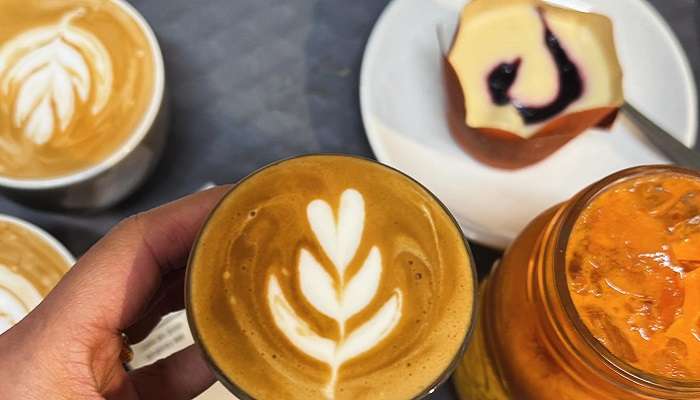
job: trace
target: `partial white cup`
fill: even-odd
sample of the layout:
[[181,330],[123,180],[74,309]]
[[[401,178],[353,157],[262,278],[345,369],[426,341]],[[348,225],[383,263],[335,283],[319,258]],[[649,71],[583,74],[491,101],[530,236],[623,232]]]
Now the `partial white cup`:
[[[55,250],[64,260],[71,268],[75,264],[76,260],[72,254],[65,248],[63,244],[50,234],[44,230],[33,224],[18,218],[7,215],[0,214],[0,223],[6,223],[15,225],[30,232],[41,239],[45,243]],[[3,286],[4,281],[0,277],[0,286]],[[3,333],[2,327],[0,327],[0,334]]]

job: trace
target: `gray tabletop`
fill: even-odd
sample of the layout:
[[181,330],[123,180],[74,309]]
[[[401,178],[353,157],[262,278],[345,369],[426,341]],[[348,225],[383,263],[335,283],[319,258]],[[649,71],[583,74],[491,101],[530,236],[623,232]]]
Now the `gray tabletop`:
[[[30,210],[0,198],[0,212],[15,215],[40,225],[61,239],[74,254],[80,255],[122,218],[193,192],[207,182],[233,182],[255,169],[277,159],[308,152],[342,152],[374,157],[363,130],[358,103],[358,81],[363,48],[375,21],[386,4],[387,0],[199,0],[132,0],[134,5],[152,25],[162,45],[173,108],[172,127],[164,158],[142,189],[120,205],[108,211],[90,215],[48,213]],[[652,0],[654,4],[675,30],[690,58],[696,77],[700,77],[700,40],[698,36],[700,18],[696,0]],[[479,272],[483,277],[499,253],[495,251],[473,244]],[[436,399],[455,398],[448,385],[432,397]]]

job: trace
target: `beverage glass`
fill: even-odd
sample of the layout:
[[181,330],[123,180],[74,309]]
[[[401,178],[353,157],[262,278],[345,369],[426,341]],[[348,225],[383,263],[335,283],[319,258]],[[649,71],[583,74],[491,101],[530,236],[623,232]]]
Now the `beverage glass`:
[[[290,199],[290,204],[303,197],[303,204],[307,204],[306,199],[312,200],[317,194],[309,194],[306,191],[314,192],[330,187],[330,192],[339,193],[336,186],[344,188],[345,183],[339,183],[336,185],[335,174],[340,174],[338,171],[347,171],[354,168],[369,174],[374,174],[371,177],[366,175],[352,176],[350,180],[355,182],[363,182],[357,186],[358,191],[367,195],[366,187],[384,187],[377,184],[373,186],[372,181],[364,181],[369,179],[377,179],[377,176],[384,176],[405,186],[397,187],[396,190],[404,189],[413,196],[415,191],[417,197],[430,203],[430,211],[438,214],[431,221],[436,221],[435,226],[411,225],[411,228],[406,228],[404,232],[411,233],[413,228],[419,227],[427,237],[432,237],[430,231],[442,235],[446,232],[454,233],[454,236],[441,236],[445,242],[454,242],[454,247],[439,241],[440,246],[445,253],[441,254],[448,260],[466,260],[465,266],[469,269],[461,271],[456,276],[445,276],[445,287],[453,287],[451,281],[464,280],[468,284],[460,288],[465,292],[457,293],[458,298],[470,304],[461,304],[451,315],[449,308],[455,303],[445,302],[447,310],[435,311],[441,315],[443,311],[455,321],[455,326],[445,329],[445,326],[437,326],[446,320],[435,317],[436,326],[428,325],[420,320],[416,320],[416,328],[400,325],[405,323],[414,323],[414,321],[406,322],[402,315],[411,315],[410,310],[403,309],[405,314],[399,314],[400,323],[392,325],[392,329],[396,328],[397,332],[395,336],[383,336],[388,338],[386,342],[375,342],[376,348],[371,348],[367,353],[360,353],[348,359],[349,368],[344,376],[362,374],[362,372],[357,372],[358,364],[375,363],[376,353],[392,352],[385,347],[395,344],[396,338],[403,337],[406,331],[423,329],[444,332],[450,329],[458,334],[445,336],[444,345],[446,349],[452,349],[452,343],[456,343],[454,351],[449,353],[448,358],[438,367],[439,373],[431,376],[430,381],[420,381],[420,389],[411,394],[411,396],[403,398],[423,399],[429,397],[451,375],[470,337],[474,320],[473,303],[476,300],[473,292],[473,286],[477,282],[473,263],[467,242],[462,235],[456,222],[442,203],[418,183],[400,172],[391,168],[370,160],[344,155],[307,155],[277,162],[260,169],[242,180],[224,198],[210,215],[196,241],[190,256],[186,279],[186,306],[190,328],[195,341],[202,350],[206,359],[217,377],[235,395],[242,400],[257,398],[260,399],[273,398],[269,395],[254,395],[239,383],[242,379],[240,375],[226,371],[227,367],[221,364],[226,364],[227,357],[242,357],[248,362],[245,364],[248,371],[265,371],[270,365],[284,365],[280,359],[296,357],[297,354],[302,364],[314,357],[320,357],[315,355],[312,348],[310,351],[304,346],[304,343],[298,344],[299,348],[293,348],[296,338],[293,334],[286,338],[280,332],[285,333],[284,329],[277,325],[271,325],[264,329],[256,328],[256,324],[251,324],[250,329],[256,330],[251,341],[257,340],[258,337],[270,338],[272,345],[267,346],[267,342],[257,347],[246,345],[245,346],[254,347],[249,359],[247,347],[243,350],[244,344],[239,342],[248,340],[244,329],[235,326],[235,321],[230,329],[243,330],[244,333],[238,343],[241,345],[239,352],[229,352],[228,349],[222,349],[222,345],[211,338],[215,337],[212,329],[220,329],[225,332],[229,328],[227,322],[224,321],[230,314],[236,314],[236,308],[247,307],[241,305],[251,300],[249,298],[257,296],[268,299],[257,304],[263,304],[260,309],[256,309],[255,313],[262,320],[266,318],[273,320],[277,314],[274,306],[283,303],[287,305],[284,294],[287,293],[299,314],[305,312],[308,303],[315,304],[316,299],[313,294],[320,292],[319,285],[311,285],[315,290],[310,297],[304,289],[304,272],[303,269],[296,275],[293,263],[300,259],[300,265],[306,265],[301,260],[305,259],[303,247],[299,254],[294,250],[291,252],[295,257],[288,264],[288,260],[271,262],[281,271],[279,276],[269,275],[269,271],[263,269],[256,269],[257,261],[248,261],[232,267],[255,272],[247,272],[237,277],[236,272],[230,272],[226,268],[221,276],[217,270],[216,275],[207,275],[206,269],[215,269],[221,264],[213,261],[207,261],[208,254],[231,254],[235,259],[237,252],[242,252],[251,247],[237,247],[242,240],[247,240],[260,232],[253,227],[249,233],[242,233],[239,237],[234,219],[242,218],[253,226],[251,221],[261,218],[260,229],[267,229],[265,221],[270,221],[269,216],[276,212],[285,217],[275,221],[280,224],[273,230],[277,235],[279,232],[287,232],[287,224],[293,228],[289,236],[296,235],[296,232],[307,230],[310,224],[312,231],[315,223],[314,216],[321,218],[323,213],[315,214],[312,210],[324,209],[323,201],[315,200],[310,202],[307,211],[309,213],[309,222],[305,218],[296,226],[290,219],[294,218],[294,212],[289,210],[299,209],[291,207],[280,206],[280,203],[288,200],[279,199]],[[290,180],[298,179],[284,175],[306,163],[312,166],[302,168],[303,179],[299,178],[300,187],[297,192],[291,184],[291,192],[282,189],[272,189],[273,191],[279,191],[278,196],[263,195],[265,206],[255,208],[251,210],[247,207],[249,196],[258,194],[258,190],[251,190],[250,187],[265,190],[262,185],[270,182],[269,179],[281,179],[280,181],[289,183]],[[206,280],[219,279],[222,276],[221,285],[228,285],[231,282],[247,280],[246,276],[254,281],[263,280],[259,287],[252,288],[245,293],[246,298],[242,298],[240,292],[235,295],[233,285],[231,290],[226,289],[227,296],[226,305],[214,305],[216,300],[203,300],[202,295],[210,299],[216,297],[217,300],[219,294],[209,296],[204,288],[209,287],[209,283],[201,283]],[[372,221],[372,207],[378,207],[373,202],[382,202],[380,194],[374,193],[368,197],[364,204],[367,206],[367,214],[364,211],[359,216],[364,221],[366,215],[365,233],[360,234],[361,240],[367,240],[367,237],[375,237],[377,226],[381,225],[376,220]],[[392,396],[391,392],[397,390],[390,382],[384,382],[380,387],[375,387],[373,383],[369,383],[365,387],[367,390],[362,396],[369,396],[368,398],[397,398]],[[355,207],[352,202],[352,194],[345,190],[340,198],[340,206],[336,220],[338,228],[338,235],[343,235],[343,221],[349,220],[343,216],[345,212]],[[421,365],[412,359],[407,363],[403,361],[401,367],[406,367],[406,375],[401,375],[404,371],[396,372],[395,375],[389,375],[398,383],[402,383],[402,376],[409,382],[412,374],[418,374]],[[301,235],[303,238],[298,240],[310,249],[315,249],[320,264],[330,265],[330,261],[335,259],[331,256],[324,261],[323,252],[319,248],[327,249],[320,238],[321,246],[317,248],[311,244],[307,236]],[[289,292],[280,291],[277,285],[278,280],[284,284],[285,282],[299,282],[302,290],[289,295]],[[395,266],[391,258],[382,260],[383,268],[392,270],[384,274],[382,280],[390,279],[387,274],[400,274],[404,271]],[[287,392],[289,398],[303,398],[299,393],[307,389],[303,385],[290,385]],[[333,386],[331,392],[325,392],[327,398],[334,398],[335,395],[341,398],[348,397],[342,393],[346,387]],[[413,293],[401,292],[404,303],[399,304],[411,304],[411,308],[418,308],[421,303],[412,300]],[[317,320],[324,320],[321,314],[314,314],[314,311],[304,316],[310,323]],[[325,369],[312,370],[311,375],[317,377],[319,381],[325,379]],[[429,279],[426,273],[415,273],[411,270],[410,277],[416,276],[416,279]],[[348,279],[352,287],[352,280],[367,269],[363,266],[356,274]],[[420,263],[418,261],[403,261],[399,265],[406,266]],[[436,349],[430,351],[426,356],[426,363],[431,354],[443,354]],[[338,379],[340,367],[333,369],[333,379]],[[394,373],[387,370],[387,367],[378,367],[378,373]],[[363,246],[358,247],[357,254],[359,256],[354,258],[362,259]],[[393,295],[378,312],[379,315],[394,298]],[[293,312],[282,315],[286,318],[298,318]],[[231,226],[231,230],[217,231],[219,226]],[[366,325],[356,326],[348,330],[361,331]],[[281,250],[274,247],[268,253],[277,253],[277,250],[284,254],[284,249]],[[310,393],[309,397],[319,396],[320,389]],[[302,330],[308,330],[308,326],[300,324],[295,326]],[[297,298],[306,295],[308,301],[299,301]],[[265,373],[267,383],[275,380]],[[341,336],[337,345],[343,347],[343,336]],[[453,258],[450,254],[458,252],[460,258]],[[224,232],[223,234],[217,234],[215,238],[210,232]],[[239,239],[230,240],[225,236],[230,235]],[[446,298],[453,298],[442,292],[438,293]],[[392,259],[399,259],[404,256],[400,253]],[[367,249],[370,255],[366,258],[370,260],[373,250]],[[362,311],[354,315],[365,318]],[[331,176],[330,180],[323,180],[322,176]],[[420,347],[420,342],[414,343],[414,347]],[[266,211],[266,207],[274,208],[273,211]],[[463,315],[458,314],[458,309],[466,313]],[[231,349],[236,347],[236,343],[231,343]],[[386,361],[387,365],[393,365],[392,361]],[[348,333],[349,338],[353,337],[353,332]],[[387,235],[391,235],[389,230],[384,231]],[[421,338],[429,337],[432,340],[433,336],[421,336]],[[349,266],[348,271],[352,271],[354,267]],[[305,182],[315,182],[307,186]],[[382,250],[382,255],[390,252]],[[401,225],[401,222],[395,222],[394,225]],[[299,391],[299,393],[290,393],[289,391]],[[360,201],[358,207],[364,207]],[[332,205],[334,201],[327,198]],[[298,350],[308,351],[305,354]],[[325,337],[333,337],[333,333]],[[269,354],[277,346],[273,354]],[[270,375],[277,372],[271,370]],[[321,342],[327,339],[317,339]],[[422,318],[429,321],[429,317]],[[293,350],[286,352],[290,347]],[[460,322],[466,325],[460,326]],[[335,332],[332,326],[331,332]],[[211,329],[212,324],[216,327]],[[441,264],[440,271],[443,271]],[[435,298],[436,304],[439,301]],[[341,299],[344,295],[339,295]],[[339,328],[342,332],[344,328]],[[392,194],[385,193],[388,196]],[[274,301],[269,300],[272,297]],[[261,355],[264,352],[268,354]]]
[[[577,221],[596,198],[634,180],[674,174],[700,180],[700,173],[671,166],[642,166],[621,171],[593,184],[562,204],[545,211],[528,225],[508,249],[480,290],[481,306],[473,340],[455,373],[454,380],[461,399],[573,399],[697,399],[700,395],[700,381],[659,376],[640,370],[614,354],[589,331],[572,300],[567,275],[567,247]],[[608,332],[616,332],[607,324]],[[629,224],[638,223],[630,219]]]

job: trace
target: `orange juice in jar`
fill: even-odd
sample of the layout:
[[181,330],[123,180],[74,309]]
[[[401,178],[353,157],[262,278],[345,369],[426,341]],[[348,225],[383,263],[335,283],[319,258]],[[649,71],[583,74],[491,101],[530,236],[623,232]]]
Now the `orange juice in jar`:
[[650,166],[630,169],[617,173],[589,187],[567,202],[540,215],[516,239],[482,287],[480,319],[471,344],[455,375],[455,383],[462,400],[495,399],[700,399],[700,221],[700,173],[669,166]]

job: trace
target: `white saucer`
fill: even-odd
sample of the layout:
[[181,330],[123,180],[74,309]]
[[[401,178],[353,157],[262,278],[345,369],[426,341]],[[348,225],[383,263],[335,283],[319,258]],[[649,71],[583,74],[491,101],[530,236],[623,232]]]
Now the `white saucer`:
[[[641,164],[664,163],[669,162],[646,143],[634,126],[622,115],[609,132],[592,129],[574,140],[550,157],[534,166],[512,172],[490,168],[474,160],[460,149],[451,137],[446,123],[445,96],[441,73],[441,58],[436,31],[438,23],[455,25],[464,0],[393,0],[377,22],[364,54],[360,85],[361,112],[369,141],[379,161],[404,171],[421,182],[443,200],[458,220],[468,238],[498,248],[506,247],[524,226],[541,211],[568,198],[587,185],[617,170]],[[607,14],[614,22],[618,52],[625,74],[625,94],[629,101],[688,145],[695,144],[698,120],[696,87],[689,64],[679,42],[657,12],[644,0],[556,0],[556,4]]]

